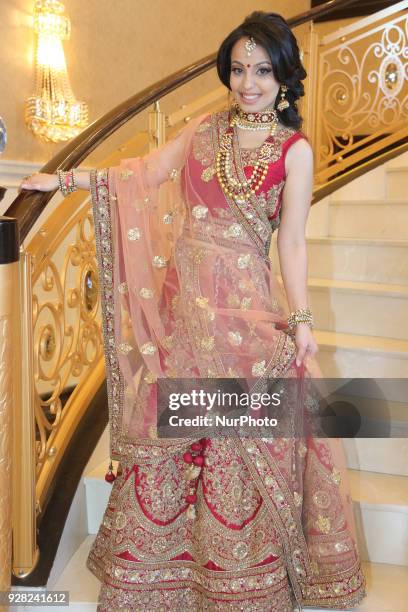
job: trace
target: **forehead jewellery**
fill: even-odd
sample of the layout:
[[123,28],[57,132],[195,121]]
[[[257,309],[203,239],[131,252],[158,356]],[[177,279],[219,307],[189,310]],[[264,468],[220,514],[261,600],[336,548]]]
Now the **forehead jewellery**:
[[255,49],[257,45],[253,37],[250,37],[245,43],[245,45],[244,45],[247,52],[247,56],[250,57],[250,56]]

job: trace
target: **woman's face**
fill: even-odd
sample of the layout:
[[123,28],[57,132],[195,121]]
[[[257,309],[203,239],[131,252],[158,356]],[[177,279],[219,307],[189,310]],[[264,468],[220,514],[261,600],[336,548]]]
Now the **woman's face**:
[[244,112],[260,112],[269,107],[273,108],[280,85],[276,80],[274,76],[270,59],[265,49],[258,44],[256,46],[249,56],[245,45],[248,41],[248,38],[241,38],[233,47],[231,53],[231,64],[230,87],[236,101]]

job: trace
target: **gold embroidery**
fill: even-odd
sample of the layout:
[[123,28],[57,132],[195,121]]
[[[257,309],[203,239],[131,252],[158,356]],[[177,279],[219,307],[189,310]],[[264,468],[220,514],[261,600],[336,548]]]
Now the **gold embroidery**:
[[215,345],[215,340],[214,336],[208,336],[210,337],[203,338],[201,339],[200,344],[202,350],[209,351],[213,350],[213,349]]
[[154,294],[152,290],[148,288],[142,287],[139,292],[139,294],[142,298],[147,299],[148,299],[152,298]]
[[157,268],[163,268],[167,266],[167,261],[164,256],[159,255],[157,255],[153,257],[152,262],[153,266]]
[[204,297],[200,296],[198,298],[197,296],[195,301],[198,307],[206,309],[207,307],[208,309],[208,304],[209,300],[208,297]]
[[248,544],[245,542],[238,542],[233,549],[233,553],[234,557],[240,560],[245,558],[248,554]]
[[229,332],[228,333],[228,339],[229,343],[233,346],[240,346],[242,343],[242,336],[239,331],[231,331]]
[[209,166],[202,171],[201,178],[204,182],[210,182],[215,175],[216,173],[215,167],[211,166]]
[[208,122],[203,121],[198,127],[197,126],[196,132],[199,133],[205,132],[207,130],[211,127],[211,124]]
[[337,485],[339,485],[341,482],[341,475],[339,471],[335,468],[333,468],[331,476],[333,482]]
[[126,526],[127,522],[127,520],[126,515],[122,512],[118,511],[120,512],[117,512],[115,520],[115,525],[117,529],[122,529]]
[[235,223],[231,225],[223,232],[224,237],[229,238],[229,237],[238,238],[242,237],[244,232],[242,227],[239,223]]
[[259,362],[255,362],[252,366],[252,375],[255,376],[263,376],[266,370],[266,362],[267,361],[263,360]]
[[212,141],[212,136],[211,123],[207,122],[203,122],[197,127],[193,140],[193,152],[194,158],[204,166],[209,166],[214,163],[214,157]]
[[152,372],[148,371],[146,375],[144,377],[144,381],[148,384],[153,384],[155,381],[156,383],[157,378]]
[[147,342],[140,347],[140,352],[145,355],[152,355],[157,351],[157,347],[151,342]]
[[316,506],[320,508],[325,509],[329,508],[330,506],[331,501],[330,496],[326,491],[320,490],[315,492],[313,496],[313,500]]
[[251,259],[251,255],[249,254],[243,254],[239,256],[238,255],[237,263],[237,267],[240,269],[246,269],[249,265]]
[[168,213],[163,216],[163,223],[166,224],[171,224],[173,221],[173,213]]
[[133,171],[129,170],[130,169],[125,169],[120,172],[120,179],[124,181],[127,181],[134,174]]
[[140,229],[136,227],[128,230],[127,234],[128,240],[132,241],[136,241],[140,239],[141,235]]
[[227,306],[231,308],[239,308],[241,304],[241,302],[239,296],[235,294],[228,294],[227,299]]
[[206,206],[198,205],[193,207],[192,211],[192,215],[197,219],[204,219],[206,216],[208,212],[208,208]]
[[320,530],[323,533],[328,534],[330,531],[331,527],[331,523],[330,518],[319,515],[317,520],[315,524],[316,524],[316,528]]
[[180,295],[176,295],[172,298],[171,304],[171,308],[174,312],[178,306],[180,299]]
[[169,336],[164,336],[161,340],[161,342],[162,346],[168,350],[172,348],[173,342],[173,338],[170,334]]
[[118,352],[123,355],[126,355],[133,350],[133,348],[129,343],[123,342],[124,343],[120,343],[118,347]]

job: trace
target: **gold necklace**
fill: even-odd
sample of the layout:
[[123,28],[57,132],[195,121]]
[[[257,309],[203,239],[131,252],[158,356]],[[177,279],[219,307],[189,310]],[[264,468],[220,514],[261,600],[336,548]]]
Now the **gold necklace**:
[[232,118],[230,124],[222,138],[216,160],[216,171],[218,180],[223,191],[228,197],[233,198],[236,202],[249,200],[249,198],[257,193],[265,180],[268,170],[270,160],[273,149],[274,137],[276,133],[278,122],[277,117],[276,120],[272,125],[271,132],[261,147],[258,158],[254,165],[251,175],[246,180],[241,182],[234,177],[232,172],[234,127],[236,124]]
[[275,109],[268,108],[261,112],[245,112],[238,106],[233,107],[232,119],[232,123],[238,127],[245,130],[251,130],[255,131],[260,130],[271,130],[278,119]]

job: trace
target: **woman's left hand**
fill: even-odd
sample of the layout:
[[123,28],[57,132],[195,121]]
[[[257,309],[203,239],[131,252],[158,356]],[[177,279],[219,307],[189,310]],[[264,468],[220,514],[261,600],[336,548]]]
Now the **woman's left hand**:
[[303,363],[306,356],[313,356],[318,352],[318,347],[313,335],[313,333],[309,326],[305,323],[299,323],[296,327],[295,338],[295,342],[297,350],[296,359],[296,364],[298,367]]

